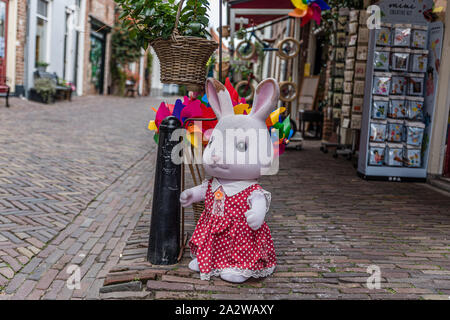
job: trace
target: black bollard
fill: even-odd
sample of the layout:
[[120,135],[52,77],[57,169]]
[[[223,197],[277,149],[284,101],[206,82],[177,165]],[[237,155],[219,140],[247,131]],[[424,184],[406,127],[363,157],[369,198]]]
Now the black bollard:
[[181,191],[181,165],[173,162],[171,156],[173,149],[180,141],[170,141],[174,130],[178,129],[182,126],[180,122],[176,117],[170,116],[162,121],[159,128],[159,138],[155,176],[152,209],[149,243],[147,258],[152,264],[159,265],[167,265],[177,263],[180,247],[180,203],[179,199]]

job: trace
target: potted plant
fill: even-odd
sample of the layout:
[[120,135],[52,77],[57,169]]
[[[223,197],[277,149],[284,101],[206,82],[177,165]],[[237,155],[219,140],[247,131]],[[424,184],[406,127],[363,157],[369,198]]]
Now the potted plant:
[[55,102],[56,87],[55,83],[51,79],[45,78],[38,78],[40,79],[35,79],[34,84],[34,88],[30,89],[30,94],[29,96],[30,100],[47,104]]
[[45,62],[39,61],[36,64],[36,66],[38,70],[38,71],[42,72],[46,72],[46,70],[49,65],[50,64]]
[[135,39],[140,46],[146,49],[149,44],[153,47],[160,61],[161,67],[161,82],[178,84],[187,86],[189,90],[198,91],[202,89],[205,81],[205,67],[208,60],[217,47],[217,42],[206,39],[209,35],[208,31],[209,17],[207,11],[209,7],[209,0],[188,0],[184,6],[184,0],[177,3],[173,0],[116,0],[122,8],[122,12],[119,18],[123,21],[124,26],[128,29],[130,38]]

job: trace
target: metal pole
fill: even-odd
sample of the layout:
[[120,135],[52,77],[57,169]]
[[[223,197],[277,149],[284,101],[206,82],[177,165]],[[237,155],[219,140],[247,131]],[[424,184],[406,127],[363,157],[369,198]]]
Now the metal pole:
[[172,159],[172,150],[181,141],[171,141],[171,136],[176,129],[181,128],[181,123],[175,116],[169,116],[161,122],[159,129],[160,134],[159,139],[156,163],[152,208],[149,244],[147,256],[148,261],[155,265],[167,265],[177,263],[177,259],[180,251],[180,204],[179,199],[181,191],[181,164],[175,164]]
[[222,12],[223,0],[220,0],[219,3],[219,81],[222,81],[222,42],[223,44],[222,35]]

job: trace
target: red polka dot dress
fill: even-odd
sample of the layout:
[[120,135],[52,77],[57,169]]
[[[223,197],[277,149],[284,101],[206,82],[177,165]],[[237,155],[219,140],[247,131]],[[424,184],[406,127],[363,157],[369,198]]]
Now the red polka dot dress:
[[268,209],[270,201],[270,193],[265,191],[256,183],[245,185],[237,192],[227,192],[227,186],[221,186],[215,178],[204,183],[208,183],[205,201],[205,209],[200,218],[189,244],[191,249],[191,255],[197,259],[202,280],[209,280],[210,276],[219,276],[221,271],[225,269],[232,269],[234,273],[248,277],[264,277],[273,273],[276,265],[276,259],[273,242],[269,228],[265,222],[257,231],[252,230],[247,223],[245,214],[251,207],[250,199],[253,192],[262,192],[266,196]]

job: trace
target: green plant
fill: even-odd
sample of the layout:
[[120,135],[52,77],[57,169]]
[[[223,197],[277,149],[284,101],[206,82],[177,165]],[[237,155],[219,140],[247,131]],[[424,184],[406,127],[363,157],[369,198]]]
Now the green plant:
[[41,61],[37,61],[36,63],[36,67],[41,67],[45,68],[49,66],[49,63],[48,63]]
[[42,98],[45,103],[49,103],[56,92],[56,86],[54,82],[50,79],[46,78],[40,78],[35,80],[34,84],[34,88],[36,91]]
[[126,64],[133,62],[139,59],[141,55],[141,48],[137,41],[130,38],[128,30],[123,27],[122,24],[115,24],[111,36],[111,56],[110,65],[112,78],[114,85],[117,89],[117,93],[122,97],[125,93],[125,89],[127,77],[127,73],[123,69]]
[[[132,40],[136,40],[139,45],[145,49],[148,47],[149,43],[159,38],[166,39],[170,38],[175,27],[175,23],[178,5],[174,0],[114,0],[120,5],[122,12],[119,17],[122,22],[124,27],[129,31],[129,35]],[[177,27],[181,36],[193,36],[205,38],[209,35],[207,30],[209,22],[209,16],[207,12],[209,8],[209,0],[187,0],[181,12],[180,19]]]

